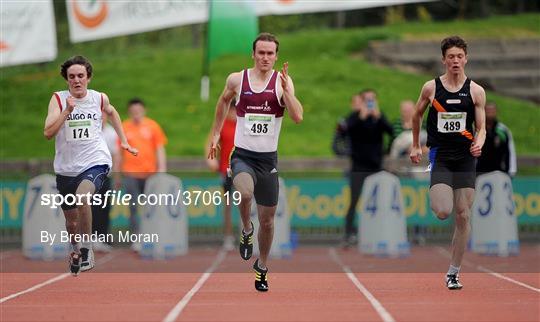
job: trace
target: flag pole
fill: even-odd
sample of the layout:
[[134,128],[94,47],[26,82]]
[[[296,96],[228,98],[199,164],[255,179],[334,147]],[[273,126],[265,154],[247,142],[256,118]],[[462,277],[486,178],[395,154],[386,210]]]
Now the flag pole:
[[209,35],[210,31],[212,0],[207,0],[208,8],[208,17],[206,29],[206,36],[203,47],[203,58],[202,75],[200,85],[200,97],[203,102],[207,102],[209,99],[210,82],[209,77]]

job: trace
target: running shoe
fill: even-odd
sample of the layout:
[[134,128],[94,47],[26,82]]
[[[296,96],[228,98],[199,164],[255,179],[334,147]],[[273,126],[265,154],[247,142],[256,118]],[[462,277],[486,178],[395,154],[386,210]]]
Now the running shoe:
[[80,254],[78,254],[74,252],[73,251],[70,255],[69,262],[69,269],[72,275],[74,276],[78,276],[80,272],[81,267],[80,264]]
[[247,260],[251,258],[253,250],[253,238],[254,228],[253,223],[251,223],[252,229],[250,233],[246,235],[242,229],[240,240],[239,251],[242,258],[242,259]]
[[260,292],[267,292],[269,288],[268,287],[268,280],[267,276],[268,272],[268,268],[264,270],[259,267],[258,262],[259,264],[259,259],[257,259],[254,264],[253,268],[255,272],[255,289]]
[[94,254],[92,249],[86,248],[82,248],[80,249],[81,253],[81,257],[80,270],[84,272],[85,271],[91,270],[94,266],[95,265],[94,258]]
[[446,276],[446,284],[449,290],[460,290],[463,286],[459,281],[459,276],[456,274],[449,274],[447,275]]

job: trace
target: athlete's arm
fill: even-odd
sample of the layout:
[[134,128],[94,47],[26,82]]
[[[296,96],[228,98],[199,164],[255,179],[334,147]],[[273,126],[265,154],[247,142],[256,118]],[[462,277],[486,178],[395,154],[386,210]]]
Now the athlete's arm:
[[136,156],[138,154],[138,150],[130,146],[128,142],[122,127],[121,119],[118,113],[112,104],[111,105],[109,99],[106,94],[102,93],[103,101],[103,110],[109,117],[109,121],[113,127],[119,138],[121,147],[126,150],[132,154]]
[[213,159],[217,157],[217,149],[220,137],[220,133],[225,119],[229,110],[230,104],[232,100],[237,94],[238,87],[240,84],[242,73],[241,72],[237,72],[229,75],[226,81],[225,87],[217,102],[214,122],[212,126],[211,134],[211,138],[209,150],[207,157],[209,159]]
[[433,79],[424,84],[419,97],[416,104],[415,108],[415,112],[413,115],[412,126],[413,142],[410,155],[410,158],[413,163],[419,163],[422,158],[422,149],[420,143],[419,137],[420,131],[423,115],[429,103],[434,92],[435,83]]
[[303,108],[300,102],[295,96],[294,85],[292,80],[288,74],[288,62],[285,62],[282,69],[280,73],[280,77],[281,83],[283,89],[283,93],[282,98],[292,120],[296,123],[300,123],[303,119]]
[[67,108],[62,111],[54,94],[53,95],[50,100],[48,107],[48,113],[45,121],[44,132],[44,136],[49,140],[56,136],[58,132],[69,115],[74,109],[75,105],[73,98],[69,97],[66,101]]
[[484,89],[476,83],[471,82],[471,92],[474,104],[475,104],[475,125],[476,133],[473,144],[471,146],[470,151],[473,157],[478,157],[481,155],[481,150],[484,144],[486,136],[485,115],[485,107],[486,97]]

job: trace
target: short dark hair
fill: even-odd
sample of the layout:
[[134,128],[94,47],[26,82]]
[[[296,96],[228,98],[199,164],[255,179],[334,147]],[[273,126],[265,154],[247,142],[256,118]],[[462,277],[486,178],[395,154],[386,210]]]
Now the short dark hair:
[[466,55],[467,53],[467,44],[464,39],[458,36],[451,36],[446,38],[441,41],[441,46],[442,56],[444,57],[446,53],[447,50],[453,47],[462,48]]
[[276,53],[278,52],[279,48],[279,42],[276,37],[276,36],[270,33],[260,33],[257,37],[253,42],[252,47],[254,53],[256,48],[256,43],[259,41],[263,41],[274,42],[276,45]]
[[141,106],[145,107],[145,104],[143,100],[137,97],[135,97],[129,100],[127,105],[128,109],[133,105],[138,104],[143,105]]
[[65,79],[67,80],[67,69],[73,65],[81,65],[85,67],[87,73],[87,77],[90,78],[92,77],[93,68],[90,62],[87,58],[83,56],[78,55],[70,58],[64,62],[61,66],[61,76]]

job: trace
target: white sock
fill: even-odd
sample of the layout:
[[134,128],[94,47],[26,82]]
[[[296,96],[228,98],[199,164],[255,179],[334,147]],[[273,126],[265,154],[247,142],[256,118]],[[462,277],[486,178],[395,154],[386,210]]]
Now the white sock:
[[253,231],[253,226],[250,227],[252,228],[248,231],[244,229],[242,229],[242,233],[247,236],[248,235]]
[[73,252],[78,253],[76,254],[80,254],[81,243],[79,242],[78,242],[74,244],[71,244]]
[[257,265],[261,270],[265,271],[268,269],[265,267],[260,266],[262,265],[261,261],[259,260]]
[[452,265],[450,265],[448,270],[447,275],[458,275],[460,270],[460,267],[456,267]]
[[92,249],[92,242],[83,242],[82,244],[82,248]]

